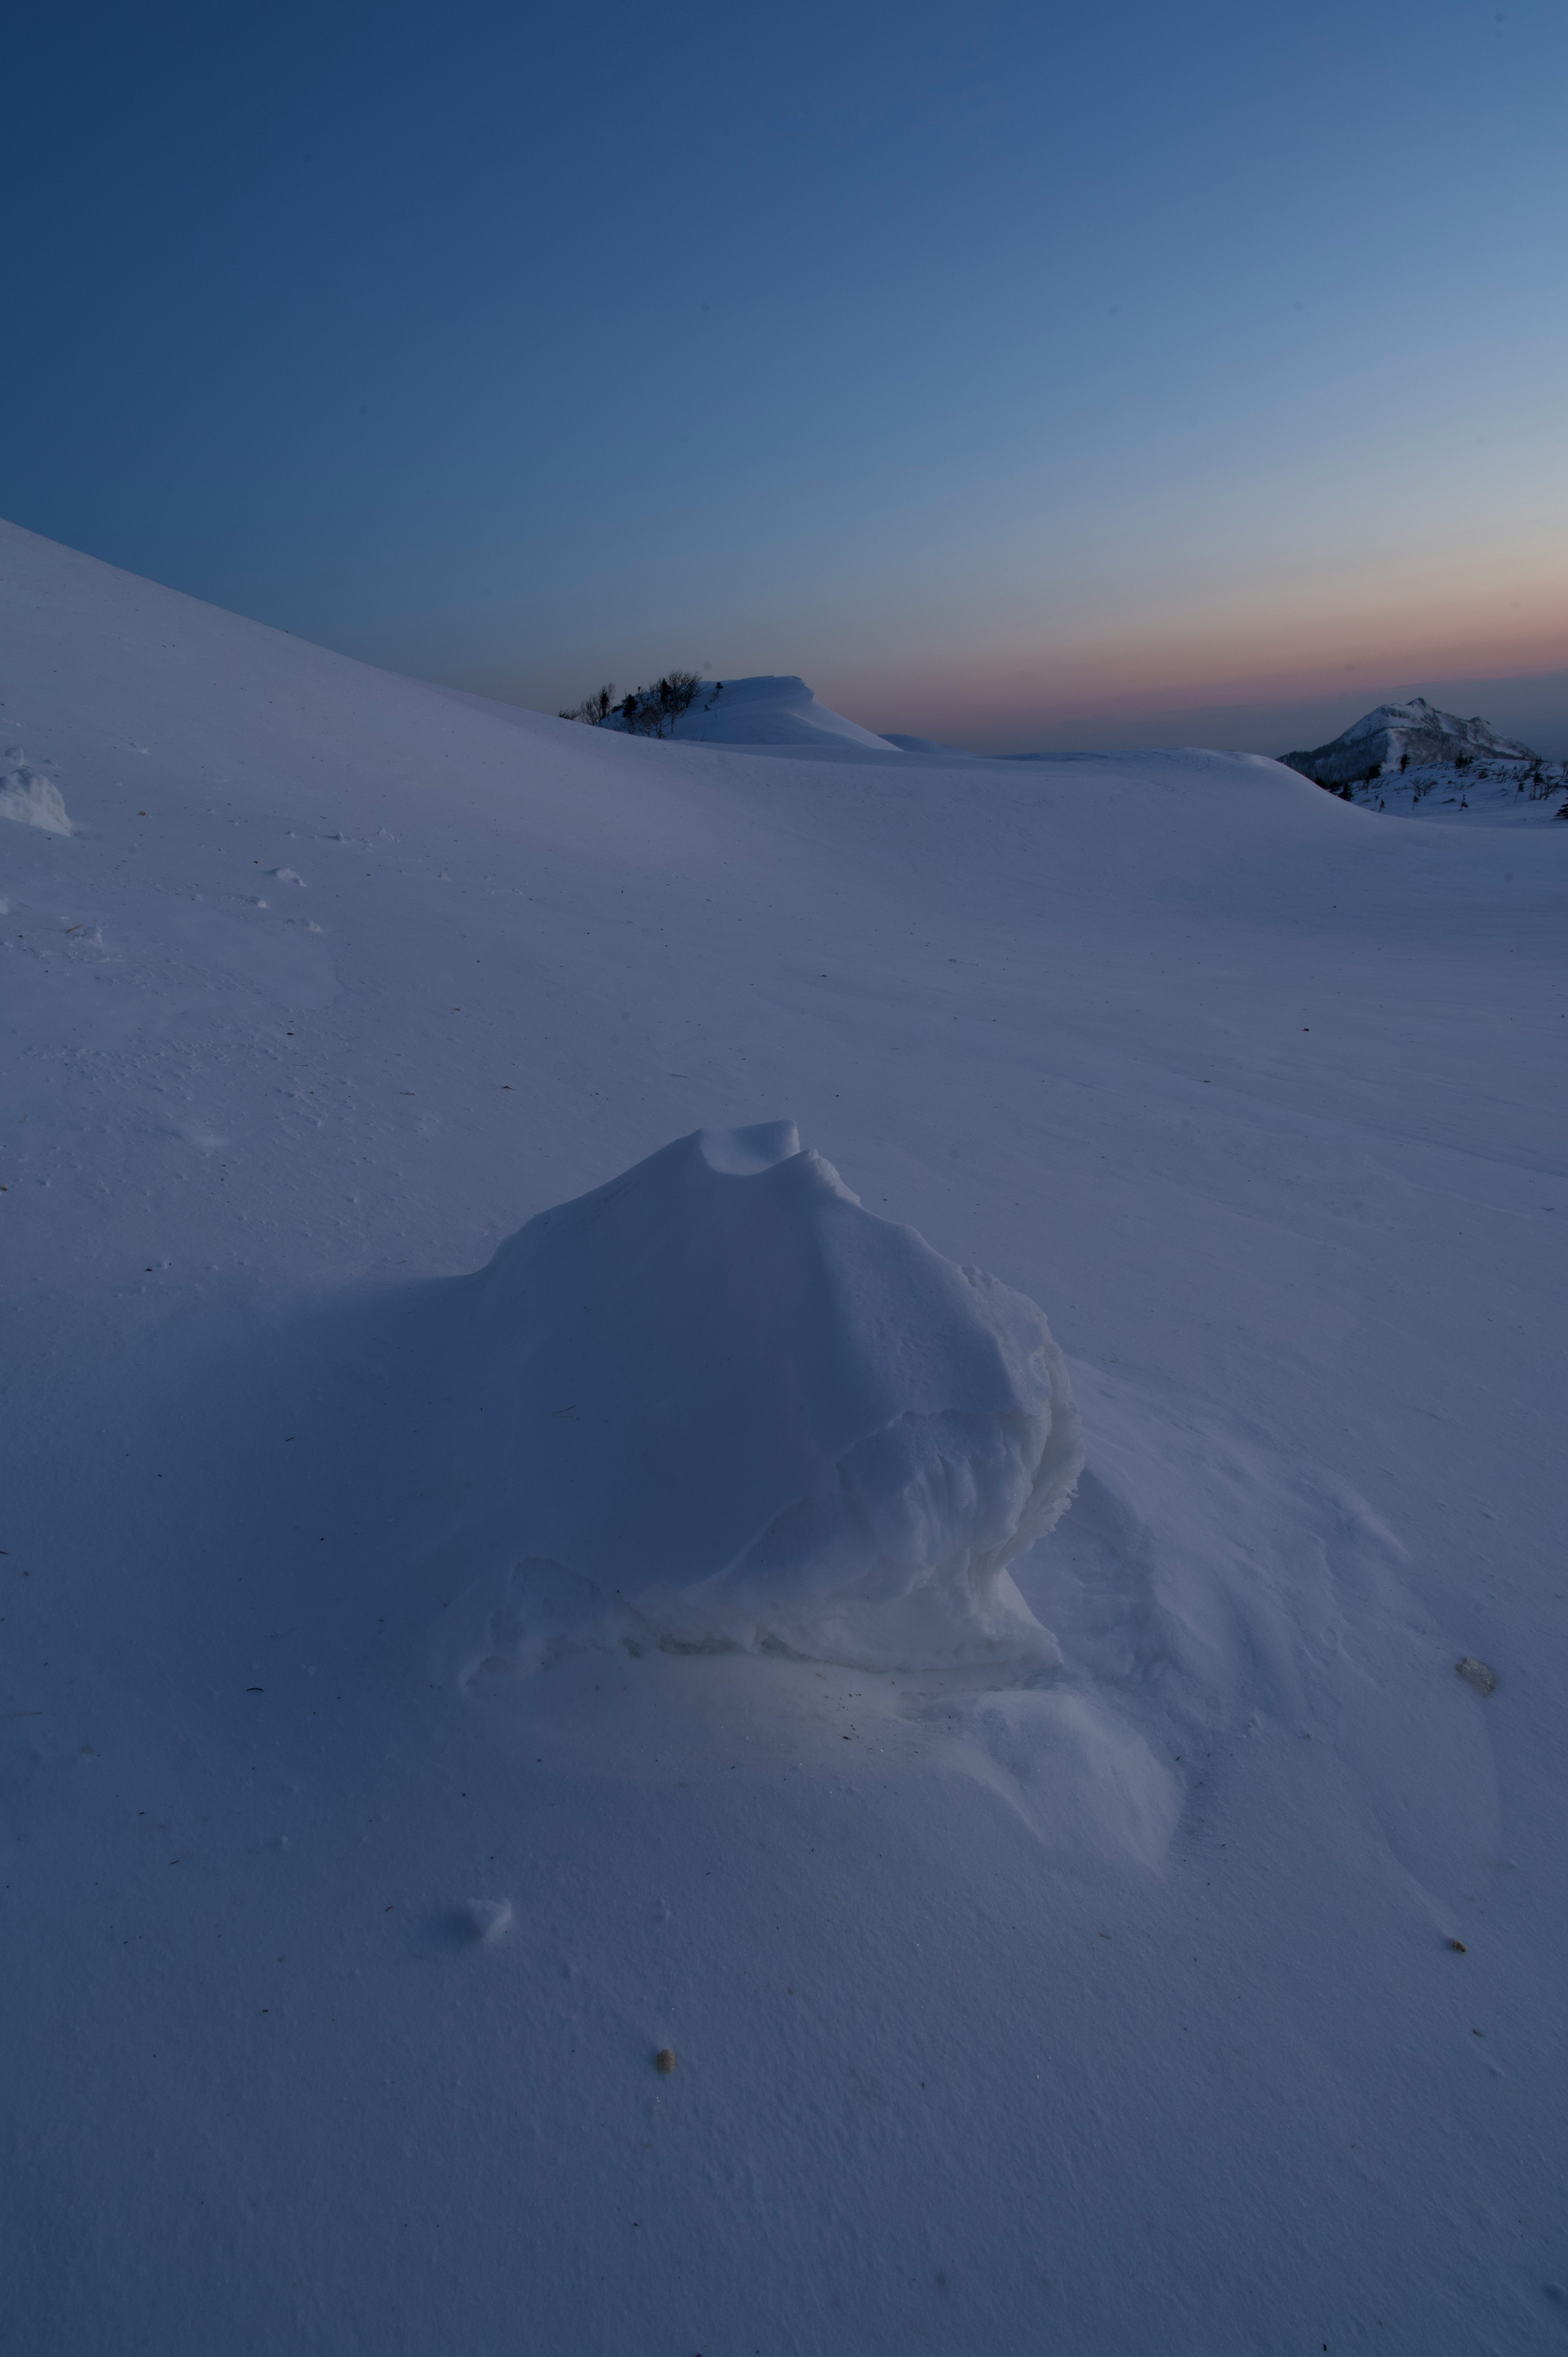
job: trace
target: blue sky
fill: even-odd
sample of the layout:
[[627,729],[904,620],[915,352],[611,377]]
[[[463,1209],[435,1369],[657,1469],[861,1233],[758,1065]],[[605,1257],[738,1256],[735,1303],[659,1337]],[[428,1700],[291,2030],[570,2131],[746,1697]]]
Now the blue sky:
[[1498,679],[1492,716],[1568,745],[1563,119],[1568,13],[1541,5],[860,7],[487,7],[73,8],[56,0],[9,42],[0,513],[139,572],[375,661],[552,708],[605,677],[628,683],[677,661],[731,673],[795,670],[859,720],[995,748],[1182,737],[1271,745],[1328,732],[1387,693]]

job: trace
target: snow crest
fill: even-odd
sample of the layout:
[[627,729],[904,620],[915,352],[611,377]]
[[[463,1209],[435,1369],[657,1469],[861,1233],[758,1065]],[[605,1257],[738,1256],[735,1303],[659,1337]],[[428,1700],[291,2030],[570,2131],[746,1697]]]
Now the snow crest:
[[871,1214],[787,1123],[684,1137],[597,1191],[531,1222],[470,1284],[468,1329],[485,1374],[486,1425],[501,1435],[498,1483],[518,1555],[482,1668],[535,1668],[587,1636],[676,1652],[740,1649],[878,1667],[1058,1663],[1057,1642],[1025,1606],[1006,1566],[1066,1509],[1082,1463],[1078,1421],[1062,1359],[1037,1307],[989,1275],[949,1263],[912,1230]]

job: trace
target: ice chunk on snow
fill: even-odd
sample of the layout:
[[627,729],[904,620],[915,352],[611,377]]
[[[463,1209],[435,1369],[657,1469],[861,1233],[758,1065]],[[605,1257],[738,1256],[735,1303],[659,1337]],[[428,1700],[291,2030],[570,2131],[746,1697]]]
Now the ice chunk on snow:
[[60,835],[70,835],[74,831],[58,785],[23,763],[0,780],[0,817]]
[[1082,1461],[1078,1422],[1060,1355],[1037,1307],[992,1277],[945,1260],[911,1229],[871,1214],[788,1123],[686,1136],[607,1185],[532,1222],[473,1279],[463,1308],[463,1351],[482,1371],[486,1428],[502,1432],[503,1463],[487,1468],[484,1486],[505,1494],[504,1526],[521,1555],[508,1603],[492,1625],[492,1644],[537,1663],[548,1638],[618,1617],[628,1638],[679,1649],[729,1644],[876,1665],[1058,1659],[1054,1641],[1022,1603],[1005,1566],[1066,1507]]

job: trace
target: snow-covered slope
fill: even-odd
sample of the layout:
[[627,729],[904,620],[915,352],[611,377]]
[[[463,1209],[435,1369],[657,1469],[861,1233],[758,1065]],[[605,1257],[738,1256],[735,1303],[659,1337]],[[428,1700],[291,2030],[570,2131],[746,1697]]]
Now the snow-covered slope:
[[1322,784],[1336,786],[1365,780],[1378,767],[1397,769],[1402,758],[1415,766],[1450,765],[1462,756],[1480,760],[1533,762],[1539,758],[1526,746],[1500,737],[1479,716],[1467,719],[1438,710],[1420,695],[1403,704],[1383,705],[1364,716],[1333,741],[1316,748],[1282,755],[1283,762]]
[[1380,813],[1470,828],[1475,826],[1536,827],[1544,821],[1562,819],[1568,802],[1568,765],[1546,763],[1527,767],[1515,759],[1455,766],[1451,763],[1415,764],[1402,771],[1396,767],[1373,780],[1350,783],[1339,791],[1349,800]]
[[431,2352],[1173,2352],[1550,2348],[1565,2330],[1561,1414],[1568,827],[1455,835],[1348,806],[1270,761],[1197,753],[944,767],[929,754],[802,761],[585,729],[389,678],[7,530],[0,533],[1,749],[19,798],[73,831],[0,813],[3,1275],[6,2324],[28,2357]]
[[889,733],[884,740],[899,751],[908,754],[940,759],[948,763],[967,764],[984,758],[942,742],[902,734]]

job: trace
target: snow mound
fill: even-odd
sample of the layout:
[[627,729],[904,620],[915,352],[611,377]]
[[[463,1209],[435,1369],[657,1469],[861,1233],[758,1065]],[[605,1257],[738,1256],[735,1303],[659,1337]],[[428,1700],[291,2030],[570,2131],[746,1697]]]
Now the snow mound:
[[533,1220],[468,1285],[462,1343],[483,1372],[486,1427],[503,1436],[487,1485],[501,1488],[515,1566],[489,1629],[485,1674],[540,1667],[586,1633],[675,1652],[736,1648],[875,1666],[1058,1663],[1056,1641],[1024,1605],[1005,1566],[1066,1508],[1082,1462],[1079,1427],[1062,1359],[1036,1305],[983,1273],[948,1263],[913,1231],[867,1212],[827,1162],[784,1124],[688,1135],[596,1191]]
[[58,786],[24,763],[0,778],[0,817],[56,834],[70,835],[74,831]]
[[[835,759],[858,752],[891,759],[895,750],[891,743],[821,703],[799,675],[760,675],[705,684],[691,709],[674,724],[673,734],[681,740],[829,751]],[[625,728],[618,715],[604,723],[607,727]]]
[[465,1903],[464,1917],[466,1927],[473,1940],[492,1944],[506,1932],[511,1922],[513,1910],[510,1900],[471,1899]]

